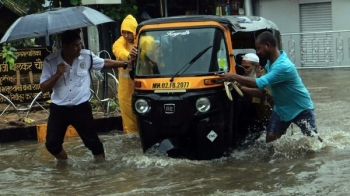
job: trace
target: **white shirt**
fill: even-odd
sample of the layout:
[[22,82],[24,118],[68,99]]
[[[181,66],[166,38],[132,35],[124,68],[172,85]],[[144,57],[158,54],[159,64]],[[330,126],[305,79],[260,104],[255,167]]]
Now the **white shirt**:
[[68,68],[67,72],[62,75],[58,80],[54,86],[52,90],[51,98],[52,102],[58,105],[77,105],[84,102],[88,101],[91,95],[90,88],[91,83],[89,69],[91,65],[90,54],[92,54],[92,58],[93,62],[92,69],[97,70],[101,70],[104,66],[104,59],[97,56],[88,50],[82,49],[80,53],[80,56],[74,59],[72,66],[68,65],[63,59],[61,55],[61,50],[51,54],[45,58],[43,66],[42,73],[40,80],[40,84],[44,82],[50,78],[56,73],[57,69],[57,65],[63,62],[67,64]]

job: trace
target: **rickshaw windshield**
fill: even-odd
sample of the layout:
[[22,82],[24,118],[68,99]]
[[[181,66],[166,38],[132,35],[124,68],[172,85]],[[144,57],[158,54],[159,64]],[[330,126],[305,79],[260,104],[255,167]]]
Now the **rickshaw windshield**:
[[[228,59],[223,30],[213,27],[205,27],[207,28],[172,29],[142,32],[139,37],[139,53],[134,75],[141,76],[172,76],[178,72],[177,76],[187,76],[211,74],[220,71],[227,71],[228,67]],[[193,61],[193,57],[204,51],[203,55]],[[204,49],[211,47],[207,50]],[[185,65],[185,69],[181,70],[184,67]]]

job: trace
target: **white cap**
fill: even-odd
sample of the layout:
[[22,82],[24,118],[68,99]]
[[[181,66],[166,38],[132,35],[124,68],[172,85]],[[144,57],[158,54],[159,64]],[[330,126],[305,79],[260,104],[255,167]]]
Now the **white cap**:
[[257,63],[259,63],[259,58],[256,54],[252,53],[248,53],[246,54],[245,54],[242,60],[245,60]]

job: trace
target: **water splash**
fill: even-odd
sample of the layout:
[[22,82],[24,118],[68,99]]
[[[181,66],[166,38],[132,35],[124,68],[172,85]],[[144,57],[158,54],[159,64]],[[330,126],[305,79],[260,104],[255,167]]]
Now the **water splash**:
[[314,137],[310,137],[303,135],[299,129],[295,129],[289,128],[286,134],[279,139],[273,142],[269,143],[265,142],[266,133],[261,135],[255,142],[243,149],[239,149],[234,151],[231,155],[232,158],[239,160],[264,160],[268,159],[274,161],[281,161],[285,160],[298,159],[301,157],[309,156],[316,153],[329,150],[334,148],[341,149],[350,147],[350,133],[339,130],[333,129],[333,130],[324,128],[326,127],[320,127],[320,134],[324,141],[320,142],[315,135]]

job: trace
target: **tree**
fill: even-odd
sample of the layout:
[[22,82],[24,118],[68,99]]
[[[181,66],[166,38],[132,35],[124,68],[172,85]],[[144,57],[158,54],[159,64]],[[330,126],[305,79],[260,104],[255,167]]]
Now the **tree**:
[[[114,20],[119,21],[123,20],[128,14],[135,16],[138,12],[137,0],[122,0],[122,4],[102,5],[94,5],[94,8],[100,11],[106,15],[110,17]],[[82,5],[81,0],[70,0],[70,3],[73,5]]]
[[17,57],[15,53],[13,53],[17,51],[18,50],[13,47],[12,47],[10,43],[6,44],[5,43],[2,47],[2,57],[5,62],[9,65],[9,69],[12,70],[14,69],[15,60],[17,60]]
[[13,2],[14,2],[19,5],[19,6],[27,11],[27,14],[35,13],[44,9],[42,5],[45,3],[45,0],[13,0]]
[[[138,12],[137,0],[122,0],[122,4],[118,4],[98,5],[92,5],[90,6],[100,11],[115,20],[121,21],[122,20],[129,14],[131,14],[135,17]],[[21,7],[26,9],[27,10],[27,14],[30,14],[45,10],[46,8],[43,7],[44,3],[45,5],[45,0],[12,0]],[[64,7],[68,7],[82,5],[82,1],[80,0],[51,0],[52,2],[52,6],[53,8]]]

